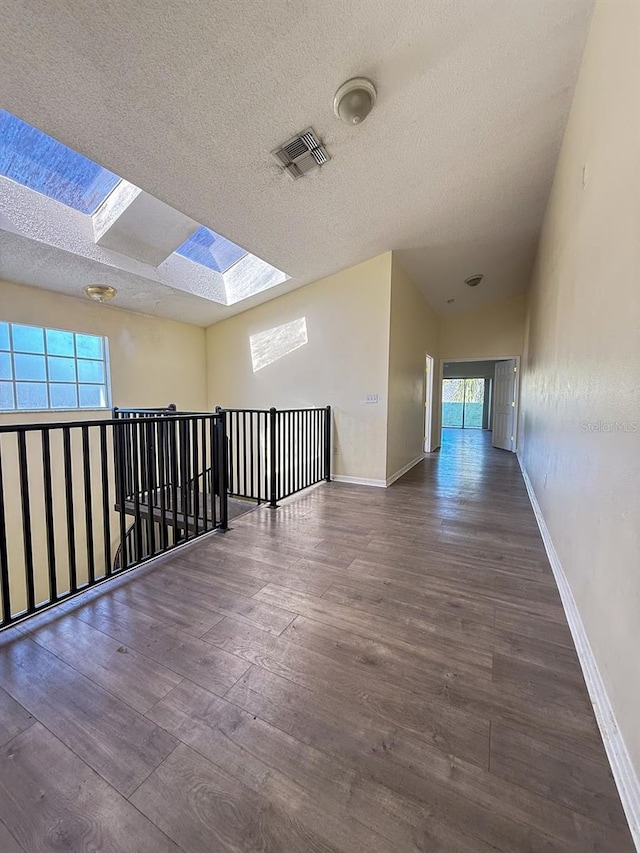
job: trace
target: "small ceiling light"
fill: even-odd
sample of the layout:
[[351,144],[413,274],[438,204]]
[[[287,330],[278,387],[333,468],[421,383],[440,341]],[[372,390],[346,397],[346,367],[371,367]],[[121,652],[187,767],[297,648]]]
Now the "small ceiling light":
[[473,275],[465,279],[465,284],[471,287],[475,287],[481,282],[483,278],[483,274],[476,274],[478,275]]
[[100,303],[104,303],[114,298],[117,292],[115,288],[107,285],[91,285],[84,288],[86,296],[93,300]]
[[447,304],[450,304],[454,302],[456,300],[453,298],[451,298],[447,300]]
[[348,125],[355,125],[364,121],[373,108],[376,100],[376,90],[372,82],[365,78],[352,78],[341,85],[334,97],[333,105],[335,115]]

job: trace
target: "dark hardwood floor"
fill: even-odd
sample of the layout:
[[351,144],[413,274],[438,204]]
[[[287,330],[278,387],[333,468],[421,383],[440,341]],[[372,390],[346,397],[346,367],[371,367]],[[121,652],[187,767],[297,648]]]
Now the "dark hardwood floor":
[[438,853],[550,853],[554,851],[627,853],[633,848],[558,595],[514,454],[492,449],[487,433],[449,430],[442,448],[386,490],[335,483],[321,485],[286,502],[275,512],[263,507],[236,520],[229,534],[217,535],[0,635],[0,850],[4,853],[55,851],[233,853]]

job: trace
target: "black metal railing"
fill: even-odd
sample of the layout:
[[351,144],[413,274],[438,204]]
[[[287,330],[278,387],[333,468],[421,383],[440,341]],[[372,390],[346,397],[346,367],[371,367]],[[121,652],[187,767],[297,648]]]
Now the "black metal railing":
[[226,416],[226,427],[228,439],[228,482],[230,495],[268,503],[274,508],[278,501],[312,485],[331,478],[331,406],[321,408],[293,409],[282,410],[238,409],[216,408],[216,412]]
[[107,420],[0,426],[0,627],[4,627],[206,533],[227,527],[227,446],[224,415],[210,413],[176,414],[172,409],[145,413],[120,410],[115,418]]

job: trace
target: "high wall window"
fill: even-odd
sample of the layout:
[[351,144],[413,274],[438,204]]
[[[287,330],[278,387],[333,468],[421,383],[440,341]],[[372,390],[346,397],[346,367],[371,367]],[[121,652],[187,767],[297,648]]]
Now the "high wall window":
[[110,407],[108,351],[108,339],[98,336],[0,321],[0,411],[26,411],[56,409],[101,409]]

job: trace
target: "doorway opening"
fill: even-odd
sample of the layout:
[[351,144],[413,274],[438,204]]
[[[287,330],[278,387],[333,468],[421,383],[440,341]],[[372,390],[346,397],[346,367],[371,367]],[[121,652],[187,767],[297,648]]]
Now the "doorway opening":
[[485,387],[489,390],[491,380],[483,377],[444,379],[442,393],[442,427],[469,429],[482,429],[485,418],[485,399],[487,395]]
[[483,359],[458,359],[444,360],[441,364],[441,422],[443,430],[483,430],[491,433],[491,443],[495,447],[515,452],[517,444],[519,374],[520,357],[500,358],[491,357]]

